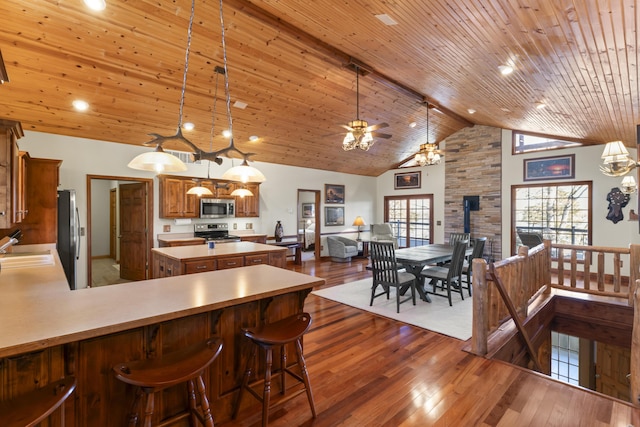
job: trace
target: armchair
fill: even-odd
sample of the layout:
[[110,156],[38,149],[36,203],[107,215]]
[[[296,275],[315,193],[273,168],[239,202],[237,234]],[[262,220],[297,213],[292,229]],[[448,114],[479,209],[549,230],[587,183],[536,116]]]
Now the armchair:
[[351,257],[358,255],[358,243],[354,240],[339,236],[327,236],[327,242],[329,251],[332,261],[339,262],[347,262],[351,261]]
[[394,243],[394,249],[398,249],[398,244],[396,236],[394,237],[391,225],[387,223],[381,224],[372,224],[371,229],[371,234],[370,241],[385,242],[389,241]]

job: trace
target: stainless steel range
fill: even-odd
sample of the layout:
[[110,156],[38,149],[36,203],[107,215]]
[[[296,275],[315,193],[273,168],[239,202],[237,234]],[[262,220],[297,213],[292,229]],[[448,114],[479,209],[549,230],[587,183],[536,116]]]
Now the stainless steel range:
[[232,242],[240,242],[240,237],[228,234],[228,224],[224,223],[200,223],[194,225],[194,237],[204,238],[207,241],[214,241],[219,243]]

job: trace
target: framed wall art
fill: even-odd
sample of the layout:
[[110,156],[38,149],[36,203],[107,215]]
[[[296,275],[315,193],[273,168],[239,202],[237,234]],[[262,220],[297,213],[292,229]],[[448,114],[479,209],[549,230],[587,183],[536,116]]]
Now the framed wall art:
[[325,207],[325,226],[337,226],[344,225],[344,207]]
[[414,172],[396,173],[394,177],[394,189],[417,189],[421,188],[421,171]]
[[524,164],[524,181],[567,179],[573,179],[575,176],[575,154],[570,155],[549,157],[528,159],[523,160]]
[[302,217],[305,218],[314,218],[315,216],[315,204],[313,203],[302,203]]
[[325,184],[325,203],[341,204],[345,204],[345,186],[343,185]]

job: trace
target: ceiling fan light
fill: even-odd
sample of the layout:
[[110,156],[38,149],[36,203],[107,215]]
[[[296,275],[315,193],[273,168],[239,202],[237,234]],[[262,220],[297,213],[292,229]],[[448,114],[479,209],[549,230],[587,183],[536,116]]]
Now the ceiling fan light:
[[153,171],[157,173],[174,172],[182,172],[187,170],[186,164],[176,157],[164,151],[161,146],[158,145],[154,151],[142,153],[129,162],[128,167],[133,169],[147,171]]

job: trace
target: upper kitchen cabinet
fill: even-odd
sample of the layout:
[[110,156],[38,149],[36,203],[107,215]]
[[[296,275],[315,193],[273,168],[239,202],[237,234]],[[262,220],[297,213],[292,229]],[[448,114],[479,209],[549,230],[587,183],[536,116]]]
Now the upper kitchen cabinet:
[[197,184],[190,178],[185,177],[163,176],[158,176],[159,182],[159,216],[163,218],[197,218],[199,213],[198,210],[198,197],[194,195],[190,195],[186,194],[188,190]]
[[27,212],[26,203],[26,192],[25,161],[26,153],[20,153],[17,142],[19,138],[24,136],[23,130],[20,122],[2,119],[0,119],[0,229],[9,229],[15,224],[21,222]]
[[235,197],[236,213],[236,217],[259,217],[259,199],[260,183],[249,183],[241,186],[252,192],[253,196]]

